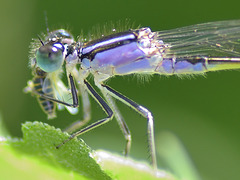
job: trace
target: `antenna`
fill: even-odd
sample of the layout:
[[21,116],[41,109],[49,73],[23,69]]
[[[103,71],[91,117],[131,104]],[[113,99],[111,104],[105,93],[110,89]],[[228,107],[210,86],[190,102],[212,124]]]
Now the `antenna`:
[[49,33],[49,28],[48,24],[47,11],[44,11],[45,21],[46,26],[47,30],[48,35]]
[[42,45],[43,47],[44,45],[44,44],[39,35],[37,35],[38,38]]

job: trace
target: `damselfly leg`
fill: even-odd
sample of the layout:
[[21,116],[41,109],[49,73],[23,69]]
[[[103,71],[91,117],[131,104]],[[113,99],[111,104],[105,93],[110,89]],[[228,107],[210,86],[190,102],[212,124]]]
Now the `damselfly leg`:
[[99,104],[103,109],[106,112],[107,116],[106,118],[99,120],[96,122],[84,128],[79,131],[78,131],[73,134],[67,139],[57,146],[55,147],[58,148],[59,148],[66,143],[72,139],[84,133],[102,125],[110,121],[113,117],[113,112],[112,110],[104,100],[94,89],[87,81],[88,80],[84,80],[84,84],[85,84],[89,92],[92,96]]
[[154,168],[157,168],[156,156],[154,134],[154,121],[151,112],[144,107],[140,105],[123,95],[113,89],[107,85],[101,84],[102,88],[101,89],[104,93],[104,91],[125,104],[130,107],[137,111],[138,113],[147,119],[148,123],[148,139],[151,156],[151,158],[152,164]]
[[80,91],[79,95],[81,96],[83,113],[83,118],[80,120],[78,120],[74,122],[66,128],[63,130],[67,132],[72,132],[76,130],[78,130],[90,121],[91,117],[91,109],[90,102],[87,90],[86,89],[83,84],[78,84],[79,90]]
[[128,156],[129,153],[131,148],[131,133],[126,123],[119,110],[115,104],[114,100],[112,98],[109,94],[104,91],[102,91],[102,92],[104,96],[104,97],[108,103],[109,107],[110,106],[114,113],[114,115],[121,130],[123,134],[126,141],[125,149],[124,154],[126,156]]

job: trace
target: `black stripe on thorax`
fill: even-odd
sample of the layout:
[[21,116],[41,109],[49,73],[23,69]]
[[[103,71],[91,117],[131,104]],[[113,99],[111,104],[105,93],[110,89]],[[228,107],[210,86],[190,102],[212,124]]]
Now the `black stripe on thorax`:
[[131,30],[123,32],[122,32],[109,35],[96,40],[91,41],[85,44],[84,45],[82,50],[81,59],[86,58],[92,60],[93,60],[96,54],[103,51],[107,50],[124,45],[132,42],[136,42],[138,34],[136,30]]

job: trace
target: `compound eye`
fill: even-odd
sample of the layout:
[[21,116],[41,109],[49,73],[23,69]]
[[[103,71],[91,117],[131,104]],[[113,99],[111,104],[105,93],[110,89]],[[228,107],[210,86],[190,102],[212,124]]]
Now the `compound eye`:
[[36,60],[39,67],[40,68],[44,71],[47,72],[53,72],[60,69],[63,63],[64,59],[63,50],[64,52],[64,47],[61,43],[57,42],[50,42],[45,45],[42,46],[37,50],[36,55]]

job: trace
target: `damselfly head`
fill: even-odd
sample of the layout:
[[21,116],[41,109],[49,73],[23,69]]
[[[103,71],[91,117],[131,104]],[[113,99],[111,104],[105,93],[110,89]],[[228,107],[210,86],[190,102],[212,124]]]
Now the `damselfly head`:
[[57,30],[49,33],[48,34],[44,39],[44,41],[43,41],[39,38],[40,41],[42,46],[39,47],[36,51],[35,57],[37,66],[46,72],[54,72],[58,70],[62,67],[65,58],[66,52],[65,44],[69,45],[73,43],[74,42],[73,37],[72,35],[65,30],[61,29]]
[[62,65],[64,60],[64,48],[63,44],[58,41],[51,41],[39,48],[36,53],[36,61],[39,68],[46,72],[53,72],[61,68]]
[[59,41],[60,39],[63,44],[69,44],[74,43],[74,40],[73,35],[72,35],[64,29],[60,29],[50,32],[46,38],[49,42],[49,40],[55,40],[53,39],[57,40],[58,39]]

